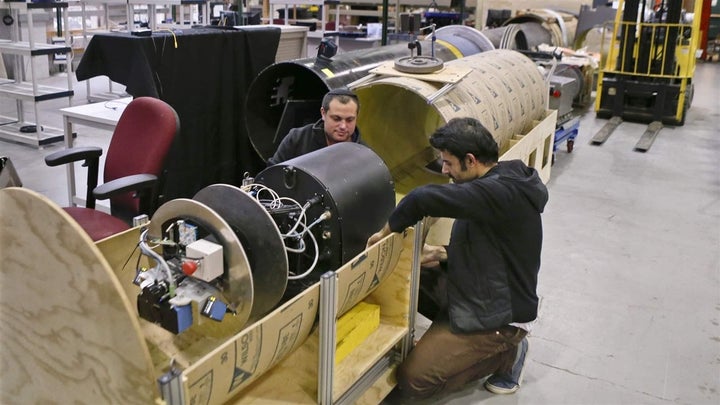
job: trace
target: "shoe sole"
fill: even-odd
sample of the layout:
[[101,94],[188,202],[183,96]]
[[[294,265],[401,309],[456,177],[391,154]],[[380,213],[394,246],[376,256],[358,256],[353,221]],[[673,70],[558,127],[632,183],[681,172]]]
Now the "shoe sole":
[[489,391],[495,394],[505,395],[512,394],[519,390],[520,385],[518,385],[513,388],[506,388],[498,387],[489,383],[485,382],[485,388]]
[[[505,395],[512,394],[518,391],[523,381],[526,367],[524,362],[518,381],[517,385],[512,388],[505,388],[496,386],[486,381],[484,385],[487,390],[495,394]],[[527,357],[529,352],[529,341],[528,339],[525,354],[525,362],[527,361]]]

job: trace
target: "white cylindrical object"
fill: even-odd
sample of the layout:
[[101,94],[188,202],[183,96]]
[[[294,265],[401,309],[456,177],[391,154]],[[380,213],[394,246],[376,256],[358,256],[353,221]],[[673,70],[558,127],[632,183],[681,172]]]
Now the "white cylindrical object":
[[383,159],[390,170],[396,183],[396,191],[403,193],[418,185],[434,182],[446,182],[447,178],[425,168],[437,157],[429,146],[428,137],[439,127],[455,117],[470,117],[478,119],[493,135],[499,146],[501,153],[509,148],[509,140],[513,135],[524,134],[532,128],[534,120],[540,120],[544,116],[548,90],[543,77],[532,60],[518,52],[507,50],[493,50],[445,63],[449,67],[470,68],[470,73],[457,83],[441,97],[429,104],[428,100],[445,84],[433,80],[433,75],[410,77],[402,76],[382,78],[362,84],[354,90],[360,99],[363,108],[358,120],[365,142]]

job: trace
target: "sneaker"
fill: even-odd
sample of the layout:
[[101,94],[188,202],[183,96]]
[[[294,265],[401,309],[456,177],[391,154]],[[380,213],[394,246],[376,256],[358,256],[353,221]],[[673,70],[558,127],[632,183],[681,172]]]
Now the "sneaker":
[[519,388],[522,382],[524,369],[524,365],[529,345],[527,338],[523,338],[518,347],[516,358],[510,373],[496,374],[491,375],[485,382],[485,388],[489,391],[496,394],[511,394],[516,392]]

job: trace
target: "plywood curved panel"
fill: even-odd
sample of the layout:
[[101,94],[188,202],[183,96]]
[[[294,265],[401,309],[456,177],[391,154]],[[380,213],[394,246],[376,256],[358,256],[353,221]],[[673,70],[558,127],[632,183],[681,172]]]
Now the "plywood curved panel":
[[83,230],[61,209],[45,197],[30,190],[19,188],[7,188],[0,190],[0,403],[153,403],[159,395],[155,387],[151,361],[132,306],[122,292],[119,284],[99,250]]

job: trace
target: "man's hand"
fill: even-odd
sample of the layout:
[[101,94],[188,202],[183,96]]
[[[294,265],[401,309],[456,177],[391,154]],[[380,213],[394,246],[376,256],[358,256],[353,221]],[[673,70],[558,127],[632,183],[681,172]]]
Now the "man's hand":
[[370,248],[373,245],[391,233],[391,231],[388,224],[386,223],[384,227],[379,231],[372,235],[370,237],[367,242],[366,247],[366,249]]
[[423,249],[421,260],[421,265],[426,266],[434,266],[439,265],[439,263],[443,261],[447,261],[447,252],[444,246],[439,246],[424,244]]

